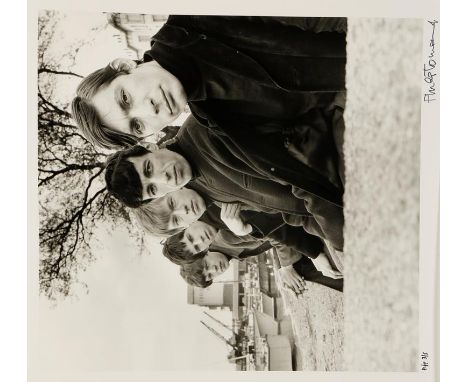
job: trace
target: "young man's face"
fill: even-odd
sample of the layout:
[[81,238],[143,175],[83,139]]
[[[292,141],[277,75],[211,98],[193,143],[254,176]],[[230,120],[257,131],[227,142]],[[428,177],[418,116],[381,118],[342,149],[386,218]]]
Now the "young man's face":
[[182,237],[181,242],[185,244],[186,249],[189,253],[196,254],[206,250],[210,246],[217,232],[215,228],[210,225],[200,221],[195,221],[185,230]]
[[213,252],[209,251],[206,256],[203,258],[204,264],[203,274],[206,280],[208,281],[212,280],[223,273],[228,269],[229,265],[229,261],[225,255],[219,252]]
[[138,137],[143,137],[158,132],[177,118],[184,109],[187,102],[187,97],[182,85],[178,79],[160,66],[155,61],[139,64],[135,69],[118,76],[108,85],[99,89],[93,98],[92,102],[97,111],[102,123],[108,127]]
[[167,211],[169,214],[168,229],[173,230],[181,228],[185,228],[195,221],[199,219],[206,209],[206,206],[204,201],[198,193],[190,189],[184,188],[170,193],[165,196],[163,201],[166,205]]
[[153,150],[146,154],[136,157],[129,157],[128,159],[134,166],[139,176],[142,186],[142,200],[162,197],[168,193],[179,189],[186,185],[192,177],[192,173],[190,165],[183,156],[175,152],[165,149]]

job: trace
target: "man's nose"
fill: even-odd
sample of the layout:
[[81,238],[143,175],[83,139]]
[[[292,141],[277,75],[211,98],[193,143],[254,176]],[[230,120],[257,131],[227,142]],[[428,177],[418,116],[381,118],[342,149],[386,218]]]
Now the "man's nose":
[[161,104],[155,101],[151,98],[148,97],[147,102],[147,103],[152,111],[157,114],[159,113],[160,105]]
[[170,181],[171,181],[172,177],[169,171],[165,170],[154,174],[153,177],[155,182],[158,183],[166,185],[169,185]]
[[183,206],[176,207],[174,210],[175,213],[183,214],[187,214],[187,206],[183,205]]
[[141,102],[135,103],[134,104],[131,111],[131,115],[135,117],[143,118],[153,116],[158,113],[156,112],[159,110],[157,106],[158,105],[154,106],[152,102],[148,99],[149,100],[142,100]]

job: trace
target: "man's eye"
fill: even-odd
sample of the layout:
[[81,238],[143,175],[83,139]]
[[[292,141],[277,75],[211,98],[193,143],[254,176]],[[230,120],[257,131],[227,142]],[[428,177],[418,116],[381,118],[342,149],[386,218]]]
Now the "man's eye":
[[174,207],[174,203],[172,198],[169,198],[169,206],[173,211]]
[[187,237],[190,243],[193,243],[193,237],[191,235],[187,235],[189,236]]
[[146,177],[150,177],[151,175],[151,170],[152,168],[151,163],[148,159],[146,162],[145,160],[145,166],[144,170]]
[[152,172],[153,168],[152,169],[152,164],[149,160],[148,163],[147,167],[148,166],[147,168],[149,178],[150,177],[152,176]]
[[200,249],[198,245],[197,244],[194,248],[197,254],[198,253],[200,252]]
[[176,216],[175,218],[174,216],[173,221],[174,226],[176,226],[177,227],[179,223],[179,220]]
[[128,106],[129,104],[129,98],[125,91],[123,90],[121,90],[121,98],[123,103]]

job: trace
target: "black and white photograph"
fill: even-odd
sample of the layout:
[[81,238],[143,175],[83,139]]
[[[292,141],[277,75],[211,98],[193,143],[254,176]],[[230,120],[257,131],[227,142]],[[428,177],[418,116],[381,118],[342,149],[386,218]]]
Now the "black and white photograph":
[[[256,371],[359,372],[399,372],[425,381],[437,379],[436,305],[437,230],[428,240],[421,239],[437,228],[437,197],[425,196],[438,190],[438,170],[432,167],[432,177],[422,177],[426,155],[434,141],[426,137],[438,131],[439,85],[439,30],[438,1],[432,1],[432,16],[396,17],[316,14],[312,4],[307,14],[271,14],[267,5],[252,14],[225,12],[155,12],[156,3],[145,10],[37,7],[35,37],[37,48],[34,72],[36,84],[34,126],[28,126],[37,146],[32,161],[36,178],[34,208],[37,215],[37,249],[28,254],[34,280],[33,337],[34,350],[30,352],[31,381],[53,381],[61,375],[100,375],[125,374],[132,381],[132,373]],[[204,381],[203,373],[192,377]]]

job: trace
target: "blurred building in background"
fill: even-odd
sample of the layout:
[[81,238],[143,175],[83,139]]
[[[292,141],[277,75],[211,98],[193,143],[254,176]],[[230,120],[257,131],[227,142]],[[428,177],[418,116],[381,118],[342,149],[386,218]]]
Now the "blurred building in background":
[[150,46],[151,37],[156,34],[165,22],[168,16],[164,15],[132,14],[133,13],[106,13],[109,24],[115,28],[116,32],[114,38],[121,43],[127,56],[134,59],[142,59],[144,52],[148,50]]
[[[206,328],[228,346],[228,361],[236,364],[236,370],[253,371],[276,370],[280,371],[293,370],[297,365],[293,360],[292,351],[295,342],[291,320],[284,310],[281,297],[276,285],[272,253],[264,253],[259,256],[250,258],[244,261],[231,260],[232,276],[228,280],[216,281],[207,288],[200,288],[188,286],[188,297],[187,302],[211,309],[229,309],[232,313],[232,325],[227,325],[205,311],[206,316],[212,319],[212,323],[200,321]],[[215,326],[215,324],[231,332],[227,338]]]
[[232,310],[232,284],[224,284],[216,283],[206,288],[200,288],[189,285],[187,289],[187,301],[189,304],[193,304],[212,309],[224,308]]

